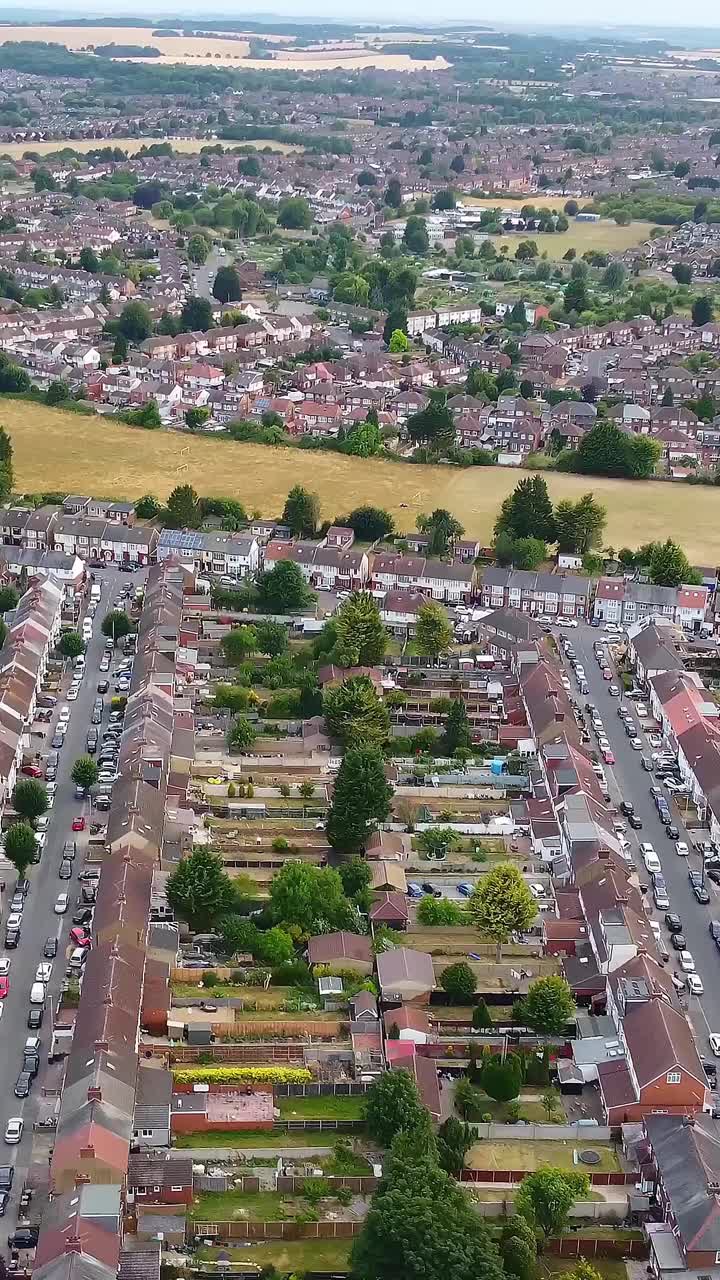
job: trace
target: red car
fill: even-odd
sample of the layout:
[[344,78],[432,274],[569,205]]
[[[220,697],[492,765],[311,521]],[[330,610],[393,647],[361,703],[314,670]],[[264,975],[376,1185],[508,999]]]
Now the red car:
[[91,947],[91,939],[83,926],[75,926],[70,931],[70,940],[72,944],[78,947]]
[[36,765],[29,764],[22,767],[22,773],[32,778],[41,779],[43,776],[42,770]]
[[4,999],[8,995],[9,991],[9,979],[6,977],[0,977],[0,999]]
[[80,832],[85,830],[85,820],[84,816],[78,816],[74,818],[72,824],[72,828],[73,832]]

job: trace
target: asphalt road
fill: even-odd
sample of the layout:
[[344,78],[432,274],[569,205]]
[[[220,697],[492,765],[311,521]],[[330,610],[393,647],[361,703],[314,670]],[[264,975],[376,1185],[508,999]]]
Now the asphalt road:
[[[0,1143],[9,1117],[22,1116],[26,1122],[22,1142],[16,1146],[1,1146],[0,1163],[15,1165],[14,1183],[0,1235],[0,1250],[16,1224],[19,1197],[31,1162],[46,1163],[53,1133],[32,1131],[39,1114],[53,1110],[53,1098],[41,1103],[42,1088],[54,1088],[59,1084],[61,1067],[48,1065],[47,1056],[51,1040],[52,1018],[65,974],[69,932],[78,892],[78,879],[59,880],[58,873],[64,841],[73,836],[71,829],[74,816],[84,812],[89,827],[90,801],[76,801],[70,774],[75,759],[86,751],[86,735],[90,722],[104,642],[99,624],[123,586],[140,580],[112,569],[96,573],[104,588],[96,615],[93,636],[86,650],[86,670],[77,701],[66,703],[61,695],[56,712],[65,704],[72,712],[60,758],[55,799],[51,810],[46,842],[40,863],[30,868],[28,875],[31,885],[22,919],[21,936],[17,949],[0,953],[11,957],[10,987],[0,1023]],[[47,936],[57,936],[59,944],[50,981],[41,1031],[40,1071],[26,1100],[14,1096],[14,1085],[22,1065],[22,1052],[26,1037],[32,1033],[27,1027],[30,990]],[[14,877],[6,882],[3,904],[0,944],[4,943],[4,926],[15,881]],[[66,915],[56,915],[53,908],[58,894],[64,890],[70,893],[70,906]],[[73,835],[77,842],[76,874],[81,870],[88,830]],[[36,1195],[29,1210],[31,1218],[36,1220],[42,1206]],[[48,734],[40,748],[46,755],[52,733]],[[106,698],[105,720],[112,688]]]
[[[636,859],[641,882],[649,884],[650,878],[639,855],[639,841],[651,841],[660,860],[670,899],[670,909],[680,914],[688,946],[705,989],[703,997],[685,996],[701,1053],[709,1056],[708,1033],[720,1030],[720,955],[710,936],[708,927],[711,919],[720,919],[720,893],[711,881],[706,882],[712,900],[708,906],[699,905],[691,891],[688,876],[688,869],[701,869],[701,858],[692,851],[689,858],[679,857],[659,818],[649,788],[659,781],[640,766],[641,755],[650,755],[652,750],[642,732],[643,752],[633,752],[617,709],[621,699],[608,694],[609,682],[604,681],[593,651],[593,642],[603,638],[601,632],[588,626],[581,626],[576,630],[566,632],[576,653],[576,660],[584,666],[590,693],[584,697],[578,694],[577,685],[571,673],[572,694],[583,708],[587,700],[596,704],[616,761],[614,766],[604,766],[613,800],[618,806],[622,799],[631,800],[643,824],[642,831],[626,831]],[[669,969],[678,970],[662,913],[653,907],[651,917],[659,920],[670,954]],[[675,805],[670,803],[673,820],[680,829],[680,836],[693,850],[694,846]],[[636,721],[633,701],[625,700]]]

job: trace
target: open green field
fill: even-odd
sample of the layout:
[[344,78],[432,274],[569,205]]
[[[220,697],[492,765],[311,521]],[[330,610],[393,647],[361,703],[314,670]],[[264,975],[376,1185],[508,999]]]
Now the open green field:
[[[265,516],[279,515],[290,487],[300,482],[320,494],[322,518],[333,518],[362,503],[374,503],[392,512],[399,530],[412,530],[418,513],[445,506],[461,520],[467,533],[489,543],[499,506],[524,473],[515,468],[453,468],[356,459],[327,452],[305,452],[161,431],[146,431],[99,417],[76,415],[22,401],[2,399],[0,419],[13,438],[16,485],[19,492],[82,489],[99,497],[136,498],[148,491],[163,499],[175,485],[191,482],[200,494],[234,497]],[[681,542],[692,562],[708,564],[720,563],[720,494],[717,489],[660,482],[632,482],[545,472],[553,501],[592,491],[608,510],[605,544],[634,547],[672,534]]]
[[[653,223],[642,221],[635,221],[626,226],[619,226],[610,220],[603,220],[598,223],[580,223],[571,221],[567,232],[547,233],[529,233],[520,235],[491,237],[498,249],[503,245],[516,246],[523,238],[536,242],[540,256],[546,252],[549,259],[561,260],[569,249],[575,249],[579,256],[590,250],[619,254],[630,248],[636,247],[649,239]],[[507,256],[514,257],[514,247]]]
[[466,1158],[466,1166],[471,1169],[523,1170],[530,1172],[542,1165],[547,1164],[566,1169],[583,1169],[583,1165],[575,1166],[573,1158],[574,1151],[582,1147],[596,1151],[600,1157],[600,1162],[592,1166],[592,1172],[615,1172],[621,1169],[614,1148],[606,1144],[595,1143],[589,1134],[587,1142],[554,1140],[540,1141],[481,1141],[471,1147]]

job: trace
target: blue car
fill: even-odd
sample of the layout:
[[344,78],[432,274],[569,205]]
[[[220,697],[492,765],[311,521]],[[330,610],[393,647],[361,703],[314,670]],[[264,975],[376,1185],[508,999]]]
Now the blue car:
[[425,896],[420,885],[410,881],[407,888],[407,896],[413,899],[420,899]]
[[468,882],[462,882],[457,885],[458,893],[468,899],[474,893],[474,886]]

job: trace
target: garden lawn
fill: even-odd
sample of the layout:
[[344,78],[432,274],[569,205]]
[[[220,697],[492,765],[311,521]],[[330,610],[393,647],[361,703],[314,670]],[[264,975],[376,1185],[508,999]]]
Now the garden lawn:
[[330,1131],[297,1131],[290,1133],[258,1130],[238,1131],[229,1131],[219,1132],[201,1132],[190,1134],[178,1135],[174,1142],[174,1147],[186,1149],[275,1149],[282,1149],[296,1147],[332,1147],[334,1136]]
[[[274,1266],[281,1274],[309,1271],[344,1271],[348,1268],[351,1245],[350,1240],[300,1240],[257,1243],[248,1248],[236,1248],[220,1249],[209,1247],[199,1249],[194,1256],[200,1261],[216,1260],[221,1253],[235,1262]],[[606,1280],[620,1280],[620,1276],[608,1276]]]
[[264,1192],[248,1193],[237,1190],[230,1190],[222,1193],[201,1193],[193,1204],[190,1211],[192,1217],[197,1221],[213,1222],[228,1221],[239,1218],[257,1221],[281,1221],[294,1219],[298,1210],[298,1197],[286,1197],[270,1191]]
[[[562,1168],[588,1172],[620,1172],[620,1164],[613,1147],[593,1141],[590,1131],[586,1140],[557,1141],[553,1140],[480,1141],[471,1147],[466,1158],[466,1166],[471,1169],[520,1170],[531,1172],[546,1163]],[[590,1167],[574,1164],[573,1152],[582,1149],[592,1149],[600,1155],[600,1162]]]
[[279,1108],[281,1119],[287,1121],[298,1119],[328,1119],[347,1120],[364,1119],[365,1099],[360,1097],[329,1096],[331,1097],[276,1097],[276,1104]]

